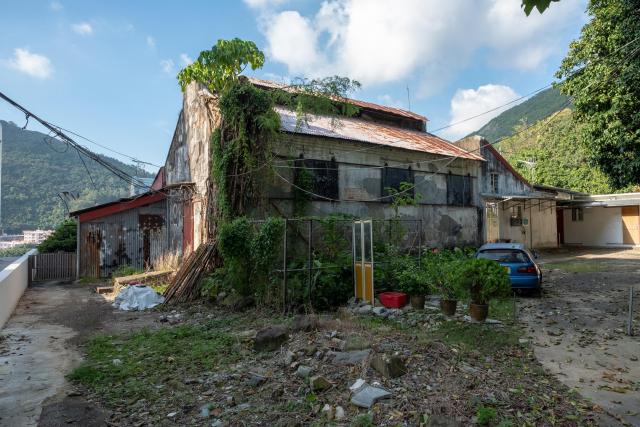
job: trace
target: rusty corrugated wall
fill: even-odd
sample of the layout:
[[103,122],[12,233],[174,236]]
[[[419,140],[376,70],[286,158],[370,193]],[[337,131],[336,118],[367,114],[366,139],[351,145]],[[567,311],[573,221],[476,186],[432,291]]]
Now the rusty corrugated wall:
[[167,225],[167,205],[165,200],[146,206],[133,209],[86,222],[81,222],[80,227],[81,250],[80,259],[80,277],[108,277],[119,267],[127,265],[140,269],[152,268],[157,261],[164,255],[168,247]]

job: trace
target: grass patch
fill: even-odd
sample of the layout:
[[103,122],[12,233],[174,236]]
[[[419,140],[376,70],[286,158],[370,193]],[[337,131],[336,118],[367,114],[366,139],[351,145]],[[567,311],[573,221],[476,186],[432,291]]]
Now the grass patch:
[[583,273],[600,272],[606,270],[606,265],[600,262],[596,261],[583,260],[581,261],[571,261],[565,262],[549,263],[543,264],[543,267],[549,269],[559,269],[571,273]]
[[[237,347],[237,340],[230,334],[222,332],[213,325],[182,325],[171,328],[166,328],[155,331],[143,330],[128,336],[95,336],[88,344],[86,361],[69,375],[70,380],[83,384],[101,396],[110,404],[124,404],[144,399],[150,404],[169,395],[179,401],[190,401],[190,388],[184,385],[184,378],[201,376],[203,372],[212,371],[237,361],[240,357]],[[166,387],[172,388],[170,394],[162,390]]]
[[148,286],[152,288],[152,289],[158,293],[158,294],[163,295],[166,290],[169,286],[171,284],[167,283],[159,283],[157,284],[152,284]]
[[429,337],[434,340],[439,340],[449,345],[458,347],[464,353],[476,350],[486,354],[493,354],[498,352],[505,348],[514,346],[518,344],[518,339],[521,335],[517,328],[510,326],[506,326],[499,328],[493,325],[488,325],[454,321],[445,322],[435,331]]
[[498,320],[509,323],[514,321],[514,317],[515,313],[514,308],[514,300],[511,298],[501,299],[491,300],[489,304],[489,318]]

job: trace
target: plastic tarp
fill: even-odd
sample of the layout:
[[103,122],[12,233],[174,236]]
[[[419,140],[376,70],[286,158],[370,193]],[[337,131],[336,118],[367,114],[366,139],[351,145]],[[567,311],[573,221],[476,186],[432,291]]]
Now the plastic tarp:
[[142,310],[151,308],[164,302],[164,297],[149,287],[144,285],[131,285],[121,289],[114,301],[113,306],[121,310],[127,311]]

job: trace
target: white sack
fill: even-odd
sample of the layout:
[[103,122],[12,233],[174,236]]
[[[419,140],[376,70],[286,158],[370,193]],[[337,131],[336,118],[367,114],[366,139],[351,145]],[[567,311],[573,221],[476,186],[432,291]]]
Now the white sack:
[[121,310],[127,311],[138,310],[143,310],[151,308],[164,302],[164,297],[156,292],[150,287],[142,285],[131,285],[121,289],[114,301],[113,306]]

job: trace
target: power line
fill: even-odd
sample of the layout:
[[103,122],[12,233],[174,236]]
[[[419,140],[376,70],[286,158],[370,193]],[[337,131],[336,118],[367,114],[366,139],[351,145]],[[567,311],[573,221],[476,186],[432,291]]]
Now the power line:
[[140,188],[149,188],[137,178],[130,175],[125,171],[124,171],[104,160],[99,156],[76,142],[59,128],[44,120],[4,94],[5,93],[0,92],[0,97],[8,103],[25,114],[28,123],[28,118],[32,117],[64,142],[76,150],[79,154],[83,155],[99,164],[121,179],[131,184]]

